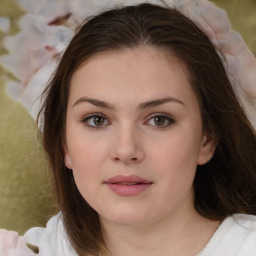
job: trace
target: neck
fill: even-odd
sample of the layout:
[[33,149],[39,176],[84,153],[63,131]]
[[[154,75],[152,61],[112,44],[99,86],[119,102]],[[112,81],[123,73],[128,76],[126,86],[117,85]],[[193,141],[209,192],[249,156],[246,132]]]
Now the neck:
[[105,222],[102,223],[102,230],[104,239],[111,256],[133,256],[142,255],[153,256],[157,255],[166,256],[172,255],[187,256],[193,256],[198,254],[204,247],[210,239],[216,230],[219,224],[217,221],[212,221],[201,216],[196,211],[188,216],[181,216],[174,218],[167,217],[159,222],[141,226],[126,226]]

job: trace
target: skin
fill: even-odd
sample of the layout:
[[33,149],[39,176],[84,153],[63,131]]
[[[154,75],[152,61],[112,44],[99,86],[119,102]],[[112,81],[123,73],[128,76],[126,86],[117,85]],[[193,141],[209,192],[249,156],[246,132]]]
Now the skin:
[[[195,94],[190,85],[187,71],[183,64],[174,57],[159,49],[144,46],[138,48],[100,54],[92,57],[81,66],[74,74],[71,81],[69,99],[67,109],[65,158],[67,167],[72,170],[78,189],[86,201],[98,212],[105,242],[112,256],[119,255],[181,255],[194,255],[202,249],[217,228],[218,223],[204,218],[195,211],[193,203],[194,199],[193,182],[197,165],[206,163],[213,155],[215,148],[215,142],[203,131],[200,108]],[[118,174],[125,175],[136,175],[151,182],[151,186],[144,191],[133,196],[122,196],[113,192],[104,182],[110,178]],[[160,99],[166,99],[156,104],[144,104]],[[99,113],[104,117],[97,117]]]

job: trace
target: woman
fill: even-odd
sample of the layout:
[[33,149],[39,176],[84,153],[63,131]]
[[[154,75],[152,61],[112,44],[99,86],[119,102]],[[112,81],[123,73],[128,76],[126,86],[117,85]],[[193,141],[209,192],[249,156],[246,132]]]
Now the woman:
[[40,116],[43,127],[43,144],[53,171],[53,178],[60,214],[50,220],[46,229],[32,229],[25,234],[25,240],[39,247],[39,255],[238,255],[254,255],[256,250],[256,142],[254,131],[234,93],[220,56],[207,36],[191,21],[176,10],[148,4],[113,9],[91,18],[80,27],[61,58],[59,65],[45,93],[46,97]]

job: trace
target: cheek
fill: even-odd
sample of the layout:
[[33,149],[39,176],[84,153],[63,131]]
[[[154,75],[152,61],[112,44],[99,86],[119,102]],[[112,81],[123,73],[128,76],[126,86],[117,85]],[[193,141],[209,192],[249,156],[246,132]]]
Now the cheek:
[[100,167],[103,164],[101,159],[103,154],[98,149],[97,145],[88,143],[79,144],[75,149],[71,148],[72,170],[75,182],[78,189],[83,198],[90,204],[91,200],[96,196],[95,191],[97,186],[98,186],[101,179],[100,171]]
[[197,161],[196,154],[191,153],[191,147],[187,145],[179,145],[175,144],[175,150],[171,144],[169,150],[163,151],[159,153],[159,157],[157,166],[158,170],[156,182],[163,185],[158,187],[162,191],[158,193],[163,195],[163,202],[170,202],[170,205],[165,207],[174,208],[181,204],[189,197],[193,194],[193,183],[196,171]]
[[68,144],[70,159],[71,157],[73,175],[74,175],[75,182],[80,192],[85,199],[89,196],[94,193],[95,189],[95,185],[97,187],[102,179],[102,175],[101,171],[104,165],[106,167],[106,160],[108,157],[109,147],[109,143],[103,138],[99,139],[95,138],[98,136],[90,136],[88,135],[83,137],[81,136],[75,136],[69,137],[70,139]]
[[94,165],[100,164],[106,158],[108,150],[109,144],[107,140],[107,136],[101,136],[97,131],[89,133],[84,130],[84,128],[77,130],[70,130],[70,133],[67,132],[68,144],[68,150],[70,157],[72,161],[72,167],[75,169],[80,169],[84,167],[85,169],[89,169],[89,167],[93,168]]
[[180,129],[174,133],[165,140],[158,144],[151,153],[151,157],[148,158],[151,159],[149,166],[154,166],[158,173],[157,178],[166,182],[166,186],[170,186],[174,191],[178,190],[182,187],[186,186],[190,186],[193,182],[197,166],[198,157],[200,145],[200,133],[195,133],[188,131],[183,131]]
[[167,137],[162,139],[157,142],[154,142],[154,146],[152,145],[151,157],[157,158],[157,162],[171,166],[191,166],[189,165],[197,166],[197,158],[200,151],[200,141],[201,143],[199,132],[198,134],[188,131],[179,131],[174,133]]

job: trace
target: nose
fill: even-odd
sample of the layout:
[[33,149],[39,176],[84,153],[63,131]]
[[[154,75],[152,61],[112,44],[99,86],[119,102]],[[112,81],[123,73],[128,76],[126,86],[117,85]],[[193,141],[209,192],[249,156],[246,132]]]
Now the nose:
[[144,159],[145,155],[143,148],[143,145],[141,136],[139,136],[138,132],[135,131],[135,129],[129,128],[124,129],[120,129],[120,130],[115,132],[113,144],[112,143],[111,156],[112,160],[116,162],[121,162],[126,165],[128,165],[141,162]]

